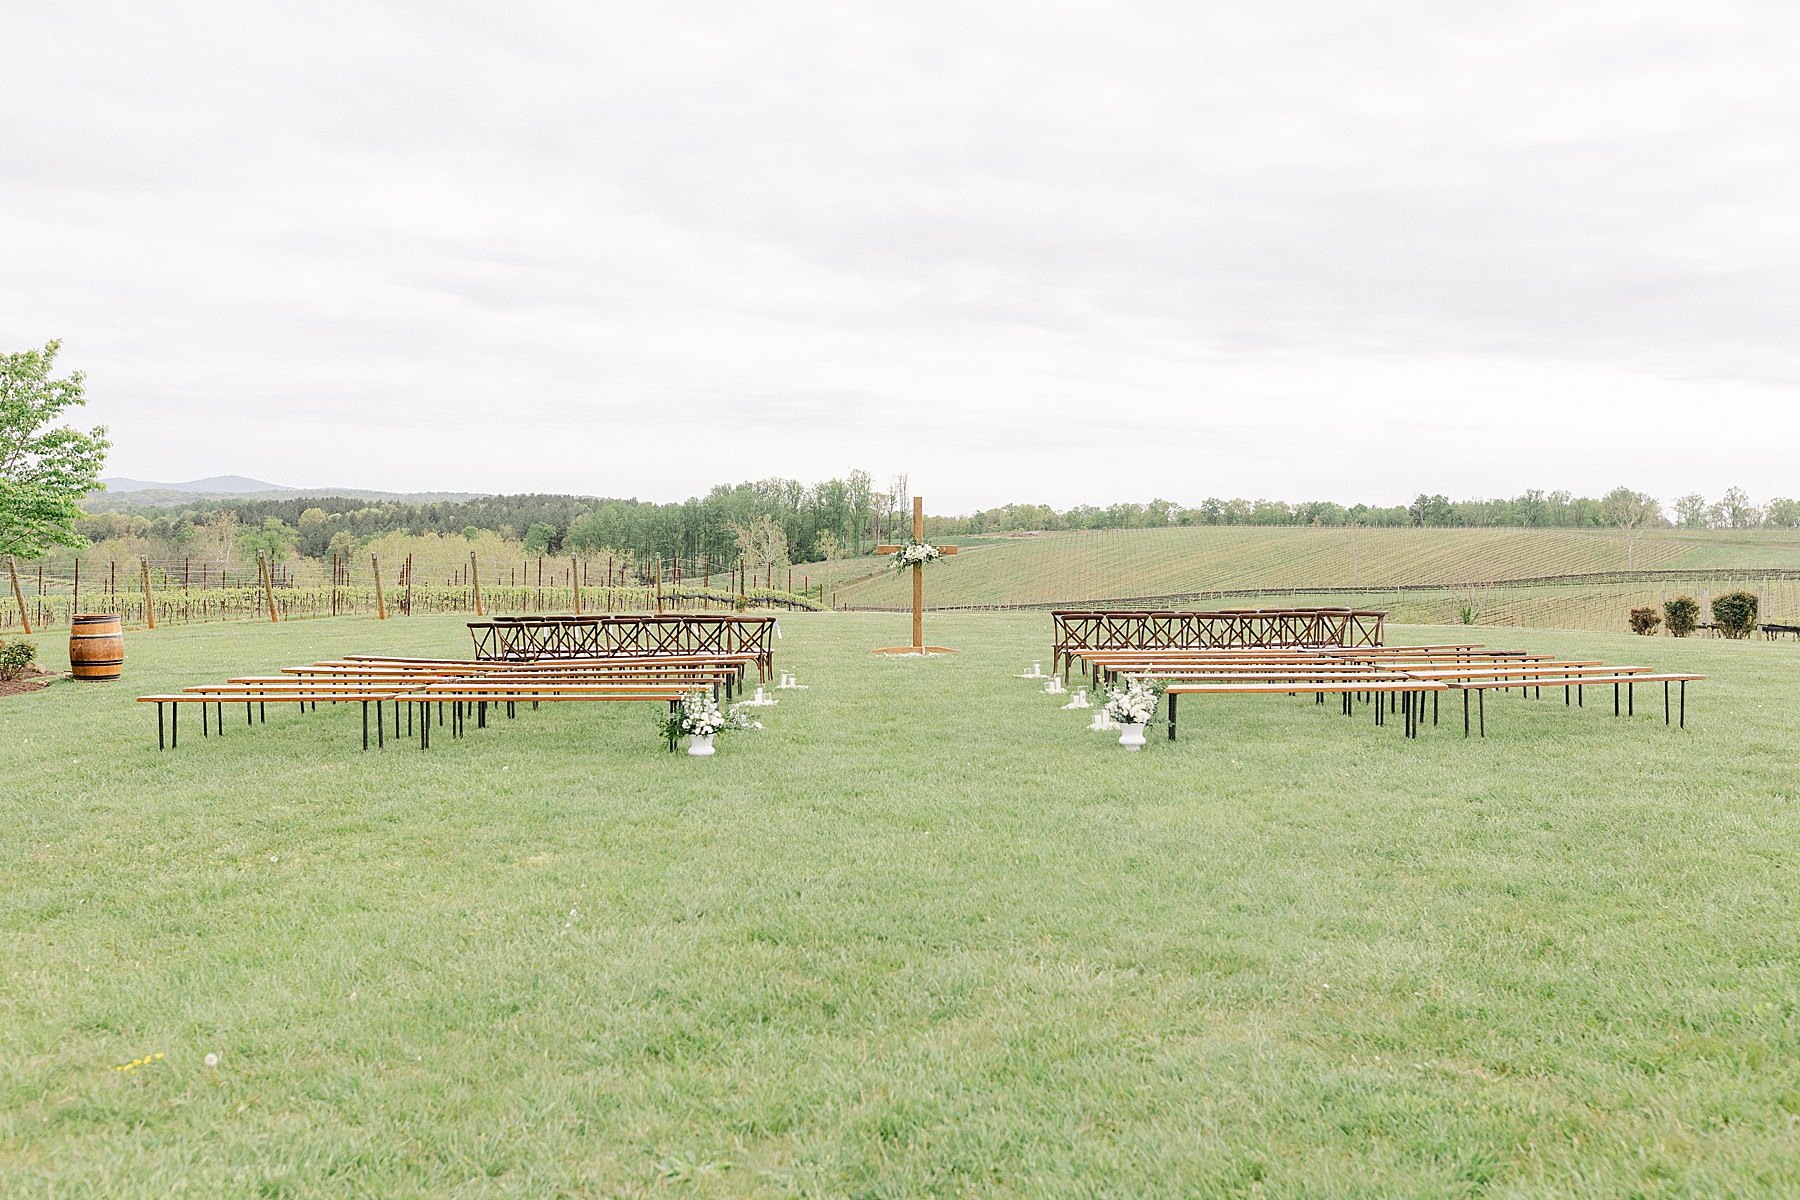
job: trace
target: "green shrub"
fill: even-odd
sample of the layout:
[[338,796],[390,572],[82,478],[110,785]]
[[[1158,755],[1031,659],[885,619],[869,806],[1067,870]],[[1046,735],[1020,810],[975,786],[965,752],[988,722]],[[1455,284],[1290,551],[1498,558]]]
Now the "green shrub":
[[1700,611],[1698,603],[1690,597],[1682,596],[1665,602],[1663,606],[1663,614],[1668,632],[1675,637],[1686,637],[1693,633],[1699,621]]
[[1758,601],[1755,594],[1739,590],[1716,598],[1711,603],[1712,614],[1721,634],[1727,638],[1738,639],[1746,638],[1756,629],[1758,610]]
[[9,644],[0,643],[0,681],[13,681],[19,679],[36,661],[36,649],[34,644],[22,641],[16,641]]
[[1643,606],[1630,610],[1629,617],[1630,627],[1634,633],[1646,636],[1654,635],[1663,618],[1652,606]]
[[1458,608],[1459,621],[1466,626],[1471,626],[1475,624],[1479,614],[1476,611],[1472,606],[1465,605]]

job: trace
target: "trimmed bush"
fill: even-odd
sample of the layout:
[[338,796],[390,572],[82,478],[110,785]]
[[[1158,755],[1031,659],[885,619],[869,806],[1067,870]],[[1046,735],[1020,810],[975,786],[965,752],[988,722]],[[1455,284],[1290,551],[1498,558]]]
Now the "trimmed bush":
[[1700,611],[1698,603],[1690,597],[1682,596],[1665,602],[1663,606],[1663,614],[1668,632],[1675,637],[1686,637],[1693,633],[1699,621]]
[[36,648],[31,642],[16,641],[9,644],[0,643],[0,681],[10,682],[19,679],[34,664],[36,657]]
[[1629,615],[1629,624],[1633,632],[1640,635],[1650,636],[1655,634],[1663,619],[1653,606],[1644,606],[1631,609]]
[[1736,639],[1747,638],[1756,628],[1758,612],[1758,601],[1755,594],[1740,590],[1715,598],[1711,604],[1712,614],[1720,632],[1725,638]]

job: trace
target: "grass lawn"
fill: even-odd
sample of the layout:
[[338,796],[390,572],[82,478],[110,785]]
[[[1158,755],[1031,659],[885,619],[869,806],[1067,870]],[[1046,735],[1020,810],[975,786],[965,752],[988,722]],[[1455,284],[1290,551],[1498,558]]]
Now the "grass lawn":
[[[1610,708],[1490,697],[1488,740],[1464,742],[1458,713],[1415,743],[1305,698],[1186,699],[1180,741],[1129,754],[1013,673],[1049,655],[1046,615],[934,616],[927,635],[966,652],[922,662],[866,654],[908,638],[905,616],[787,615],[777,661],[809,683],[707,761],[662,751],[649,706],[567,706],[365,755],[355,708],[279,714],[204,741],[190,713],[178,752],[156,752],[153,711],[132,696],[361,649],[466,654],[458,618],[176,628],[128,637],[127,680],[0,699],[0,1196],[41,1196],[1462,1196],[1733,1196],[1800,1194],[1796,861],[1800,646],[1481,629],[1487,641],[1709,673],[1691,692],[1687,732],[1663,727],[1659,695],[1627,723]],[[1395,629],[1392,642],[1442,640],[1461,629]]]

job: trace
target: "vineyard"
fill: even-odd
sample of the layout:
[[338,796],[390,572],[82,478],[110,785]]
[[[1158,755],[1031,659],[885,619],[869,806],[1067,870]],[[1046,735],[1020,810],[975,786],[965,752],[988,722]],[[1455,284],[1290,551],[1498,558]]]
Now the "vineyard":
[[21,630],[21,607],[33,631],[67,629],[73,612],[116,612],[129,627],[239,620],[287,620],[344,615],[479,614],[720,610],[742,605],[807,610],[828,608],[826,589],[787,567],[754,569],[703,560],[639,561],[628,556],[522,558],[518,546],[491,537],[453,558],[463,539],[382,539],[389,553],[271,561],[94,557],[0,565],[8,574],[1,580],[0,632]]
[[[1682,593],[1701,600],[1741,586],[1760,595],[1764,620],[1800,621],[1800,536],[1792,531],[1655,531],[1637,541],[1627,570],[1623,540],[1616,532],[1572,529],[1308,528],[1237,526],[1079,532],[960,540],[964,553],[928,568],[927,604],[934,609],[1071,606],[1117,603],[1177,607],[1309,602],[1387,608],[1397,621],[1617,629],[1627,609]],[[261,619],[365,614],[611,612],[736,606],[902,610],[910,605],[910,583],[883,558],[866,557],[792,566],[751,568],[712,560],[639,560],[629,555],[525,556],[520,545],[487,533],[478,538],[390,535],[353,556],[273,561],[151,557],[129,542],[96,546],[86,557],[17,564],[18,595],[1,579],[0,632],[18,630],[21,601],[34,630],[66,628],[73,611],[115,611],[130,625]]]
[[[1627,570],[1623,538],[1614,531],[1562,529],[1390,529],[1204,527],[1049,534],[979,544],[931,568],[926,596],[933,609],[1126,603],[1175,606],[1309,602],[1388,608],[1399,622],[1454,623],[1468,616],[1482,623],[1606,629],[1621,628],[1625,610],[1680,593],[1703,600],[1741,585],[1762,595],[1766,620],[1795,620],[1800,607],[1800,538],[1790,531],[1654,531],[1636,542]],[[855,575],[846,569],[834,590],[842,607],[903,610],[910,602],[907,580],[871,567]]]

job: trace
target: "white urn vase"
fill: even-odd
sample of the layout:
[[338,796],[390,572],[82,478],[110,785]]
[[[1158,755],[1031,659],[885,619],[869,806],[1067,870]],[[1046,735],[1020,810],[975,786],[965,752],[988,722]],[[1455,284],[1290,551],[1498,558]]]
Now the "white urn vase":
[[713,744],[714,735],[690,735],[690,744],[686,753],[692,756],[712,756],[715,752]]
[[1128,723],[1120,722],[1121,733],[1119,744],[1132,751],[1136,751],[1147,743],[1144,734],[1145,722]]

